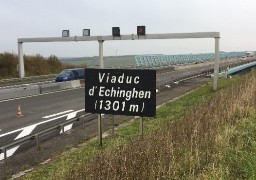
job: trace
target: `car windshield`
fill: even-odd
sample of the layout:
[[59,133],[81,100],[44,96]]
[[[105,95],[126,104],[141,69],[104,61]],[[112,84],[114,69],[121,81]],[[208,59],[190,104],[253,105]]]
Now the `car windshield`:
[[62,70],[60,74],[70,75],[71,74],[71,70],[63,70],[63,72]]

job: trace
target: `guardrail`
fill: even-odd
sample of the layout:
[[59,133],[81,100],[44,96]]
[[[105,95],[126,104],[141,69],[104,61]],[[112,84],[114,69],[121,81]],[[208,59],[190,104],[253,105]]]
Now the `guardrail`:
[[235,66],[226,70],[225,72],[221,72],[219,73],[219,77],[221,77],[229,75],[235,74],[241,71],[243,71],[250,68],[256,67],[256,61],[252,61],[254,62],[241,63],[239,66]]
[[40,137],[44,136],[48,134],[53,131],[60,130],[63,132],[64,132],[64,127],[67,125],[74,123],[74,122],[83,121],[83,125],[84,127],[85,120],[90,120],[90,118],[92,119],[96,117],[96,115],[89,113],[79,117],[73,118],[62,123],[51,127],[43,130],[39,132],[29,135],[19,139],[15,140],[10,143],[5,145],[0,148],[0,154],[4,153],[4,159],[2,160],[6,160],[8,158],[7,155],[7,150],[12,148],[29,142],[35,140],[37,145],[37,148],[39,148],[40,144]]

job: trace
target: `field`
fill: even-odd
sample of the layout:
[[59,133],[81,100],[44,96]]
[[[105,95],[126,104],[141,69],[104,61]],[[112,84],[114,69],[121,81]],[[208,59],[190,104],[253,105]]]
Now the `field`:
[[27,179],[255,179],[256,173],[256,83],[251,83],[256,81],[256,71],[230,79],[220,79],[219,92],[213,92],[211,83],[201,87],[173,101],[167,103],[159,108],[155,118],[147,118],[145,121],[145,132],[144,137],[140,137],[138,129],[139,123],[136,119],[128,125],[117,130],[115,138],[106,137],[103,142],[103,147],[99,148],[95,139],[78,146],[77,148],[65,155],[56,155],[56,159],[46,165],[39,166],[36,171],[22,178]]
[[[113,68],[130,67],[136,67],[135,58],[135,56],[134,55],[130,55],[128,56],[112,56],[104,57],[104,66],[107,68]],[[98,68],[99,64],[99,57],[95,56],[93,57],[88,57],[70,58],[60,58],[60,62],[61,61],[65,63],[70,64],[77,66],[86,64],[89,68]]]

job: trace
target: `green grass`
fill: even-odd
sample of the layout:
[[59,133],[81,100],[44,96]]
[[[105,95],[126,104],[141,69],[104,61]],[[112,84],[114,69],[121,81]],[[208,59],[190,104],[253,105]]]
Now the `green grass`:
[[[212,129],[217,128],[213,132],[209,131],[209,134],[202,134],[199,139],[192,139],[195,141],[189,146],[184,146],[190,142],[182,136],[183,134],[176,133],[184,140],[179,145],[178,141],[176,146],[183,149],[173,150],[180,155],[183,166],[178,165],[174,167],[173,171],[177,171],[176,178],[182,178],[186,177],[203,179],[230,178],[234,179],[241,178],[250,179],[255,179],[256,161],[256,138],[256,119],[249,115],[246,119],[232,123],[224,124],[223,126],[214,124]],[[139,138],[139,122],[136,118],[130,125],[119,129],[115,133],[116,137],[114,139],[108,138],[104,139],[102,148],[98,148],[98,141],[94,139],[90,141],[84,146],[79,148],[75,151],[64,156],[58,154],[50,164],[38,166],[34,172],[25,176],[24,179],[62,179],[68,175],[69,179],[73,174],[77,173],[77,169],[83,169],[86,163],[95,161],[95,159],[99,159],[104,156],[110,156],[111,152],[126,148],[124,147],[142,143]],[[173,101],[168,102],[157,110],[157,116],[154,118],[145,118],[145,141],[155,138],[155,136],[172,123],[177,122],[175,131],[189,128],[190,123],[185,121],[188,124],[183,124],[182,119],[187,116],[189,120],[189,113],[196,113],[195,108],[202,106],[217,96],[231,88],[231,85],[243,82],[245,77],[238,77],[231,79],[221,79],[219,82],[219,92],[213,92],[211,83],[201,87]],[[186,136],[194,135],[195,131],[188,131]],[[163,161],[159,163],[164,166],[170,162]],[[208,138],[206,143],[200,144],[206,137]],[[164,158],[165,154],[161,154],[161,159],[168,159],[169,157]],[[222,149],[220,156],[216,150]],[[138,157],[144,157],[143,153]],[[179,155],[175,158],[179,161]],[[83,171],[81,170],[80,174],[82,177]],[[216,145],[216,141],[221,142]],[[141,161],[142,165],[145,162]],[[236,117],[241,118],[237,115]],[[155,179],[151,177],[150,179]]]
[[230,145],[227,150],[226,157],[224,161],[226,165],[230,170],[230,177],[234,179],[256,179],[256,117],[252,118],[248,118],[240,120],[234,128],[234,130],[230,138]]

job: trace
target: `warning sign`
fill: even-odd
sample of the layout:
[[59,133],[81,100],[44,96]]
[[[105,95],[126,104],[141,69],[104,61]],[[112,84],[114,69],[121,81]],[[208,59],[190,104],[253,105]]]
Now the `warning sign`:
[[156,110],[156,70],[136,70],[114,69],[85,69],[85,112],[110,114],[117,115],[117,114],[122,115],[147,116],[150,117],[155,116]]

